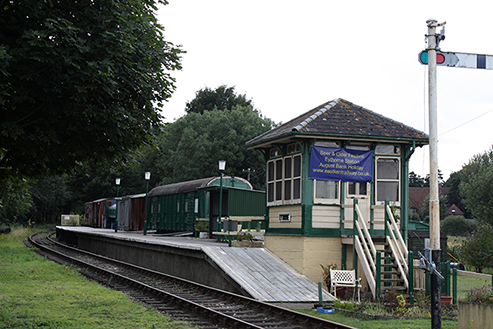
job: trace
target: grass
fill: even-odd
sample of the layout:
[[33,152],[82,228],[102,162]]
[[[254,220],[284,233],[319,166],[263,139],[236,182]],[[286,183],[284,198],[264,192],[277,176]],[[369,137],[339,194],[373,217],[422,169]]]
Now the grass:
[[[337,312],[330,314],[322,314],[316,311],[303,309],[297,309],[296,311],[314,316],[321,317],[328,320],[346,325],[357,328],[374,329],[418,329],[429,328],[431,324],[431,319],[403,319],[381,320],[369,320],[358,318],[345,316],[343,313]],[[457,329],[457,321],[442,321],[442,329]]]
[[21,229],[17,228],[7,235],[0,235],[0,328],[132,328],[160,328],[175,329],[190,328],[187,324],[173,321],[166,317],[142,304],[133,303],[122,293],[102,287],[98,284],[83,277],[73,268],[56,264],[47,260],[24,245],[21,240],[32,232],[28,229]]

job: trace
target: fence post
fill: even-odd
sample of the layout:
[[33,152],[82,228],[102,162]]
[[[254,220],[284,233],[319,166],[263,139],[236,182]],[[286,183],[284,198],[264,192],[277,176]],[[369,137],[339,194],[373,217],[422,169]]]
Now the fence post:
[[457,270],[455,267],[453,270],[453,302],[454,304],[458,304],[457,297]]

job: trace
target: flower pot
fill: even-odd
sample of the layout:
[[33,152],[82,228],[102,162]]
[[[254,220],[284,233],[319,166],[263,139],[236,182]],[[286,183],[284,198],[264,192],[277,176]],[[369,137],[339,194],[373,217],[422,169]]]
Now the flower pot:
[[202,239],[208,239],[209,235],[209,233],[207,232],[199,232],[199,238]]
[[450,305],[453,298],[452,296],[441,296],[441,305]]

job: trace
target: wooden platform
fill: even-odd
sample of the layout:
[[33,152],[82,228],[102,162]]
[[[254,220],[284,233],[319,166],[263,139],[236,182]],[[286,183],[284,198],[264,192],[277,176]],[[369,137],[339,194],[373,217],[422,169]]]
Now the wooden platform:
[[[318,303],[319,299],[318,292],[318,285],[297,271],[281,259],[265,248],[241,248],[229,247],[224,243],[219,243],[211,239],[201,239],[190,237],[181,237],[157,235],[149,232],[145,236],[140,232],[115,232],[109,229],[99,229],[84,227],[64,227],[57,227],[60,229],[113,239],[133,243],[164,246],[178,250],[192,250],[203,253],[205,258],[216,265],[221,271],[223,276],[227,276],[241,286],[243,290],[256,299],[267,302],[304,303]],[[322,296],[323,301],[332,301],[336,299],[323,289]]]
[[[318,301],[318,285],[313,282],[290,266],[266,248],[242,248],[220,247],[203,247],[202,249],[213,261],[255,298],[262,301],[275,302],[314,302]],[[324,290],[323,292],[323,301],[330,301],[336,299]]]

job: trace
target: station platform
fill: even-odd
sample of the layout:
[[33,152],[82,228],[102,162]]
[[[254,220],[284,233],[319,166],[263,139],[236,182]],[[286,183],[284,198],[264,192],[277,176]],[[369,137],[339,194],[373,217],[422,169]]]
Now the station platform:
[[[202,239],[191,237],[180,237],[155,234],[149,231],[144,236],[142,232],[128,231],[115,232],[111,229],[105,229],[70,226],[57,226],[57,238],[86,250],[179,277],[243,295],[266,302],[279,303],[319,303],[318,285],[297,271],[266,248],[246,248],[230,247],[225,243],[217,242],[212,239]],[[322,300],[326,302],[336,300],[328,291],[322,290]]]

